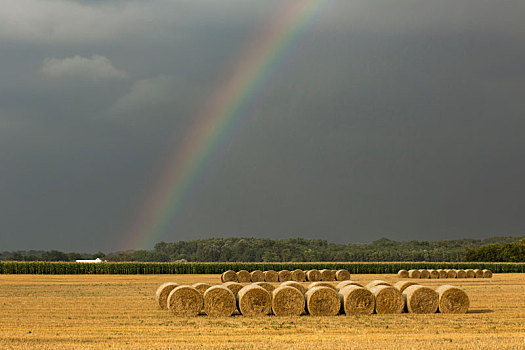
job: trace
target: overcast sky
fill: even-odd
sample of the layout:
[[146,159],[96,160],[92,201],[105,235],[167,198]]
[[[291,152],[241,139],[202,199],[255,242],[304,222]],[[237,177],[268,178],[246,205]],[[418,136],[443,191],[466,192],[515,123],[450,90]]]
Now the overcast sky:
[[[286,58],[242,117],[241,126],[222,144],[206,174],[161,239],[171,241],[220,236],[289,237],[321,238],[336,242],[366,242],[382,237],[400,240],[478,238],[502,234],[524,234],[525,226],[525,1],[444,0],[438,1],[379,0],[332,0],[324,4],[312,23],[300,35]],[[115,251],[128,237],[171,156],[195,121],[204,103],[227,81],[242,53],[266,29],[285,2],[281,0],[168,0],[148,1],[88,0],[0,0],[0,250],[35,249],[56,249],[68,251]]]

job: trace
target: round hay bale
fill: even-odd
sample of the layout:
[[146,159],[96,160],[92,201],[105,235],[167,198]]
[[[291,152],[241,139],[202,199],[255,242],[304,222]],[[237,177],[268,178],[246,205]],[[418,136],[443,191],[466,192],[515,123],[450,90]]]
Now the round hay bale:
[[423,279],[429,279],[430,277],[430,272],[428,270],[424,269],[421,269],[419,270],[420,274],[420,278]]
[[221,276],[221,283],[232,282],[238,282],[237,275],[234,270],[228,270],[224,272],[223,273]]
[[439,276],[439,279],[445,279],[447,278],[447,274],[446,270],[442,269],[438,269],[437,271]]
[[445,270],[447,274],[447,277],[445,278],[453,279],[457,278],[457,274],[456,270],[452,269],[449,269]]
[[430,271],[429,269],[430,279],[439,279],[439,272],[437,270],[431,269]]
[[344,281],[343,281],[338,284],[337,284],[336,288],[339,292],[340,291],[347,286],[351,285],[360,286],[358,287],[363,287],[362,285],[354,281],[348,280]]
[[456,270],[456,274],[457,278],[466,278],[467,275],[465,270]]
[[269,292],[270,294],[271,295],[273,291],[276,287],[273,285],[267,282],[255,282],[254,285],[257,285],[263,288]]
[[399,269],[397,276],[400,278],[408,278],[409,276],[409,272],[407,270],[401,269],[400,271]]
[[305,292],[306,294],[307,288],[305,287],[300,283],[293,281],[286,281],[288,282],[284,282],[279,286],[288,286],[293,287],[299,290],[304,296]]
[[236,299],[237,301],[237,306],[241,314],[245,316],[256,317],[264,316],[270,313],[271,307],[271,296],[269,292],[265,289],[255,284],[251,284],[242,288],[239,292]]
[[259,270],[255,270],[250,273],[250,280],[253,282],[264,282],[265,280],[265,273]]
[[169,294],[167,302],[169,310],[176,316],[183,317],[197,316],[203,308],[203,296],[198,290],[191,286],[186,285],[182,285],[173,289]]
[[375,303],[375,299],[373,294],[367,289],[359,286],[353,285],[347,285],[346,287],[339,291],[339,295],[341,303],[341,312],[347,315],[368,314],[372,314],[374,311]]
[[351,276],[348,270],[345,269],[341,269],[336,271],[335,276],[337,281],[345,281],[350,280]]
[[168,308],[167,301],[169,295],[171,291],[175,288],[179,286],[179,284],[178,283],[170,282],[166,282],[159,286],[156,292],[155,297],[157,305],[162,309],[166,309]]
[[292,280],[292,275],[290,271],[288,270],[282,270],[278,272],[279,280],[279,282],[284,282]]
[[297,269],[291,272],[291,280],[294,281],[299,282],[303,282],[306,280],[306,276],[304,271],[299,269]]
[[273,270],[267,270],[269,271],[264,271],[264,281],[269,282],[278,282],[279,278],[279,276],[277,272]]
[[227,282],[222,284],[225,287],[231,290],[235,297],[236,295],[237,297],[238,292],[245,286],[237,282]]
[[203,295],[204,307],[204,311],[208,316],[217,317],[228,317],[232,315],[236,310],[236,300],[235,296],[231,290],[226,287],[222,285],[217,285],[209,288],[205,291]]
[[431,288],[419,285],[412,285],[405,289],[402,293],[405,303],[405,309],[407,312],[419,314],[425,314],[436,313],[438,306],[438,293]]
[[328,269],[324,269],[320,271],[321,275],[321,281],[335,281],[335,274],[333,270]]
[[492,274],[493,275],[491,270],[485,269],[481,271],[484,273],[483,274],[483,278],[492,278]]
[[275,289],[272,293],[272,307],[273,313],[277,316],[298,316],[302,314],[305,309],[305,299],[304,295],[301,291],[294,287],[290,286],[285,286],[281,285]]
[[449,285],[444,285],[436,289],[439,300],[438,309],[440,313],[450,313],[455,314],[466,313],[470,305],[469,297],[462,289]]
[[379,285],[392,286],[390,283],[380,280],[374,280],[370,282],[365,286],[366,289],[370,289],[374,287]]
[[409,270],[408,273],[409,273],[409,277],[412,278],[418,279],[420,278],[420,274],[419,270]]
[[466,272],[466,278],[475,278],[475,273],[473,269],[467,269]]
[[483,278],[483,271],[480,269],[475,269],[473,270],[474,272],[474,277],[477,278]]
[[[212,286],[208,283],[195,283],[191,286],[193,287],[199,291],[203,296],[205,292],[205,291]],[[202,311],[204,311],[203,309]]]
[[201,294],[205,294],[204,293],[207,289],[211,287],[211,284],[207,283],[195,283],[191,286],[198,290]]
[[307,270],[306,276],[307,280],[311,282],[314,282],[321,281],[321,274],[319,270],[313,269],[308,271]]
[[251,278],[251,276],[249,272],[245,270],[241,270],[237,272],[237,279],[239,283],[249,283]]
[[306,304],[306,308],[309,314],[315,316],[331,316],[336,315],[339,313],[341,306],[341,302],[338,293],[335,289],[323,286],[319,286],[308,290],[305,295]]
[[409,287],[414,285],[418,285],[418,283],[410,281],[400,281],[396,283],[395,283],[394,287],[398,289],[401,293],[403,293],[405,289]]
[[375,312],[378,314],[395,314],[402,313],[404,306],[404,300],[402,295],[400,291],[396,288],[392,286],[378,285],[369,290],[375,295]]
[[323,281],[319,281],[317,282],[313,282],[308,285],[307,290],[309,290],[313,288],[321,286],[331,288],[337,291],[337,288],[332,284],[328,282]]

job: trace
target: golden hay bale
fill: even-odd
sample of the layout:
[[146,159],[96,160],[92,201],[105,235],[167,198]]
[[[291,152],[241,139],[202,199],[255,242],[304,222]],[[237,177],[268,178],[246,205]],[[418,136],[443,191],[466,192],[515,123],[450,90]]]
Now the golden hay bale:
[[430,277],[430,272],[428,270],[424,269],[421,269],[419,270],[420,274],[420,278],[423,279],[429,279]]
[[313,288],[321,286],[331,288],[337,291],[337,288],[332,284],[328,282],[323,281],[319,281],[317,282],[313,282],[308,285],[307,290],[309,290]]
[[305,295],[306,304],[306,308],[309,314],[315,316],[331,316],[336,315],[339,313],[341,306],[341,302],[338,293],[335,289],[323,286],[319,286],[308,290]]
[[409,277],[412,278],[418,279],[420,278],[420,274],[419,270],[409,270],[408,273],[409,273]]
[[279,280],[279,282],[283,282],[292,280],[292,276],[290,271],[288,270],[282,270],[278,272]]
[[477,278],[483,278],[483,271],[480,269],[475,269],[473,270],[474,272],[474,277]]
[[321,274],[319,270],[313,269],[308,271],[307,270],[306,276],[307,280],[311,282],[314,282],[321,281]]
[[443,269],[439,269],[437,270],[439,277],[439,279],[446,279],[447,277],[447,271]]
[[402,293],[405,303],[405,310],[410,313],[423,314],[436,313],[438,306],[438,293],[431,288],[419,285],[412,285],[405,289]]
[[350,280],[351,276],[348,270],[344,269],[339,269],[341,270],[337,270],[335,274],[335,277],[337,281],[343,281]]
[[250,273],[250,280],[253,282],[264,282],[265,280],[265,273],[259,270],[255,270]]
[[371,314],[374,312],[375,302],[375,298],[373,294],[367,289],[359,286],[353,285],[347,285],[346,287],[339,291],[339,295],[341,303],[341,312],[347,315],[367,314]]
[[237,272],[237,279],[239,283],[249,283],[250,281],[251,276],[249,272],[245,270],[241,270]]
[[293,281],[300,282],[304,282],[306,279],[306,275],[304,271],[299,269],[297,269],[291,272],[291,280]]
[[438,309],[440,313],[454,313],[452,314],[466,313],[470,305],[469,297],[462,289],[449,285],[444,285],[436,289],[439,299]]
[[197,316],[203,308],[203,296],[198,290],[191,286],[186,285],[182,285],[173,289],[169,294],[167,302],[169,310],[176,316],[183,317]]
[[[205,292],[205,291],[212,286],[208,283],[195,283],[191,286],[193,287],[199,291],[203,296]],[[203,309],[202,311],[204,311]]]
[[439,277],[439,272],[437,270],[431,269],[432,270],[428,270],[430,275],[430,279],[438,279]]
[[242,288],[239,292],[236,299],[237,301],[237,306],[242,315],[247,316],[253,317],[264,316],[270,313],[271,307],[271,296],[269,292],[265,289],[255,284],[251,284]]
[[303,293],[296,288],[289,286],[285,286],[281,285],[272,292],[272,307],[273,313],[277,316],[298,316],[302,314],[305,309],[305,298]]
[[457,278],[466,278],[467,275],[465,270],[455,270]]
[[205,294],[204,293],[207,289],[211,287],[211,284],[207,283],[195,283],[191,286],[198,290],[201,294]]
[[475,278],[475,273],[473,269],[467,269],[466,272],[466,278]]
[[278,282],[279,278],[279,276],[277,272],[273,270],[267,270],[269,271],[264,271],[264,281],[269,282]]
[[167,282],[159,286],[156,292],[155,297],[157,305],[162,309],[168,309],[167,300],[170,292],[175,288],[179,286],[179,284],[177,283],[171,282]]
[[257,285],[263,288],[269,292],[270,294],[271,295],[273,291],[276,287],[273,285],[267,282],[255,282],[254,285]]
[[229,289],[233,292],[234,296],[237,296],[238,292],[245,286],[237,282],[225,282],[227,283],[223,283],[223,286]]
[[236,310],[236,300],[235,296],[231,290],[221,285],[217,285],[209,288],[205,291],[203,296],[204,306],[204,311],[208,316],[219,317],[227,317],[232,315]]
[[395,283],[394,287],[398,289],[401,293],[403,293],[405,289],[409,287],[414,285],[418,285],[418,283],[410,281],[400,281],[396,283]]
[[481,271],[484,273],[483,274],[483,278],[492,278],[492,274],[493,275],[491,270],[485,269]]
[[378,285],[370,289],[370,290],[375,297],[375,312],[378,314],[393,314],[402,313],[404,306],[404,300],[402,295],[400,291],[396,288],[392,286],[382,285]]
[[304,296],[305,292],[306,294],[307,288],[305,287],[300,283],[293,281],[286,281],[279,285],[282,286],[288,286],[293,287],[299,290]]
[[238,282],[237,275],[234,270],[227,270],[229,271],[225,271],[221,276],[221,281],[222,283],[231,282]]
[[346,287],[346,286],[353,285],[361,287],[363,287],[362,285],[354,281],[350,280],[345,280],[347,281],[343,281],[337,284],[336,289],[339,291]]
[[400,271],[399,269],[397,276],[400,278],[408,278],[409,276],[409,272],[407,270],[401,269]]
[[324,269],[320,271],[321,275],[321,281],[335,281],[335,274],[333,270],[328,269]]
[[379,285],[392,286],[390,283],[380,280],[374,280],[370,282],[365,286],[366,289],[370,289],[374,287]]
[[457,274],[456,270],[452,269],[449,269],[445,270],[447,274],[447,278],[452,279],[453,279],[457,278]]

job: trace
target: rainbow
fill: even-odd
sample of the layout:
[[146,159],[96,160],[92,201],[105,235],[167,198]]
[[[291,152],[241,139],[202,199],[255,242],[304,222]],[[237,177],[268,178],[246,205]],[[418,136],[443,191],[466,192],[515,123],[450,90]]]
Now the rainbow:
[[203,174],[203,171],[217,153],[218,146],[229,137],[233,129],[245,115],[241,112],[266,86],[279,62],[285,59],[307,27],[315,22],[314,19],[329,0],[289,0],[259,35],[243,52],[229,79],[214,92],[181,144],[170,159],[160,179],[141,212],[137,221],[121,246],[124,249],[149,248],[161,238],[178,212],[184,205],[191,191]]

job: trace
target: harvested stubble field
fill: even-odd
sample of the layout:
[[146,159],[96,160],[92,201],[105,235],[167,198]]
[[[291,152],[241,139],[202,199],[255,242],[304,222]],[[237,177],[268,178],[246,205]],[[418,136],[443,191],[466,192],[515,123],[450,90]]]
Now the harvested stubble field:
[[[380,348],[399,349],[412,348],[525,349],[525,297],[523,293],[525,274],[495,274],[492,279],[444,280],[464,289],[470,297],[471,307],[467,314],[459,315],[442,314],[420,315],[414,314],[316,317],[312,316],[247,318],[239,315],[225,318],[202,316],[187,318],[177,318],[167,311],[158,309],[154,299],[156,289],[163,282],[172,281],[184,284],[192,284],[197,282],[220,283],[220,275],[0,275],[0,302],[1,306],[0,349],[110,348],[171,349],[215,348],[226,349],[317,349]],[[352,275],[352,279],[363,284],[379,279],[394,283],[401,279],[393,275]],[[420,284],[434,288],[445,283],[439,280],[419,280]]]

